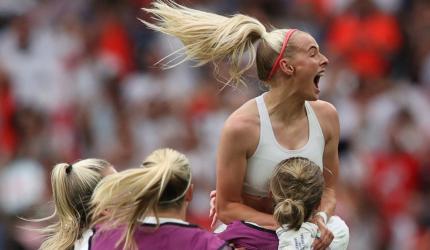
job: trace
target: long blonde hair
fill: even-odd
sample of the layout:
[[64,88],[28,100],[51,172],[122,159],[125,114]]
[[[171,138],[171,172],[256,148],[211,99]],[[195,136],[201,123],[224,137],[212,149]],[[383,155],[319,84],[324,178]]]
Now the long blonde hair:
[[58,221],[44,229],[40,230],[44,233],[48,235],[47,239],[43,242],[39,249],[44,250],[72,249],[75,241],[81,237],[83,232],[88,228],[90,223],[88,215],[90,211],[90,200],[93,192],[96,186],[104,176],[102,172],[112,165],[106,161],[99,159],[85,159],[73,164],[61,163],[56,165],[52,170],[51,179],[53,198],[55,206],[55,212],[49,217],[37,220],[38,221],[43,221],[58,217]]
[[293,157],[279,163],[270,180],[270,188],[275,204],[274,217],[279,224],[283,225],[287,224],[289,228],[298,230],[303,222],[308,220],[320,203],[324,187],[324,180],[322,172],[318,165],[305,158],[299,157]]
[[126,225],[126,229],[120,240],[117,242],[116,247],[122,242],[124,242],[124,249],[136,249],[136,244],[133,237],[139,219],[143,219],[152,213],[157,219],[157,226],[159,223],[157,213],[160,209],[180,208],[183,204],[185,194],[189,187],[191,182],[191,172],[187,158],[183,154],[171,149],[159,149],[150,154],[143,163],[141,168],[131,169],[109,176],[102,180],[95,190],[92,199],[93,213],[94,224],[103,223],[102,230],[114,228],[121,226]]
[[[218,75],[218,63],[223,60],[227,60],[231,66],[229,72],[229,77],[225,83],[234,85],[245,84],[242,77],[245,72],[251,68],[256,60],[259,79],[263,81],[267,80],[272,67],[281,49],[287,29],[277,29],[267,33],[265,26],[255,18],[246,15],[238,14],[228,17],[223,16],[212,13],[191,9],[168,0],[157,0],[152,3],[152,8],[143,8],[143,10],[153,15],[154,23],[141,20],[148,28],[179,38],[184,45],[184,48],[177,50],[164,59],[167,63],[168,67],[173,67],[187,60],[193,60],[197,61],[196,66],[201,66],[210,62],[214,63],[216,72]],[[285,58],[291,56],[294,50],[294,42],[289,42],[284,53]],[[241,62],[246,52],[249,52],[249,59],[245,66],[241,67]],[[263,40],[259,43],[257,51],[256,51],[253,43],[260,39]],[[184,58],[177,63],[169,65],[180,57],[185,53]]]

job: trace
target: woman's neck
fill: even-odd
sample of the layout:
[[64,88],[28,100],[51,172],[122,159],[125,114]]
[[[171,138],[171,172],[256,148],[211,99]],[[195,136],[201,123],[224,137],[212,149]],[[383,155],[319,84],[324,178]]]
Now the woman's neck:
[[186,221],[186,206],[182,206],[179,210],[177,209],[171,209],[159,210],[157,213],[158,217],[167,218],[172,218],[181,220]]
[[294,120],[305,115],[305,110],[304,106],[305,100],[297,97],[287,91],[280,89],[272,89],[265,94],[264,98],[269,115],[273,118],[277,120],[284,121],[289,121]]

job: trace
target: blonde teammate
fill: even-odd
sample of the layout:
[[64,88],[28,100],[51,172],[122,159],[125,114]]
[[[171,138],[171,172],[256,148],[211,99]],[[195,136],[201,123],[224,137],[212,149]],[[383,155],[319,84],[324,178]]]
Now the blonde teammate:
[[47,238],[40,247],[41,250],[51,250],[66,249],[85,250],[89,249],[88,242],[94,231],[90,228],[90,220],[89,216],[90,210],[90,200],[93,192],[99,182],[106,176],[116,172],[115,168],[108,162],[100,159],[85,159],[72,164],[64,163],[57,164],[52,171],[51,178],[53,197],[55,208],[54,213],[49,217],[34,221],[45,221],[54,218],[58,220],[54,223],[41,231],[49,236]]
[[224,250],[231,249],[225,242],[213,234],[187,222],[186,217],[187,207],[192,198],[193,189],[190,166],[188,160],[183,154],[171,149],[159,149],[150,154],[144,162],[141,168],[126,170],[120,173],[105,178],[96,189],[92,199],[94,220],[97,230],[91,241],[91,250],[128,249],[126,250],[138,249],[171,250],[175,249],[204,250]]
[[[270,188],[274,201],[275,208],[274,217],[280,226],[276,231],[279,239],[278,250],[310,250],[314,240],[320,238],[320,233],[317,226],[312,222],[318,210],[324,188],[324,179],[322,173],[317,165],[309,160],[301,157],[286,159],[280,163],[276,169],[270,181]],[[332,216],[327,226],[334,235],[334,239],[327,249],[334,250],[346,250],[349,242],[349,232],[344,230],[346,226],[344,222],[337,216]]]

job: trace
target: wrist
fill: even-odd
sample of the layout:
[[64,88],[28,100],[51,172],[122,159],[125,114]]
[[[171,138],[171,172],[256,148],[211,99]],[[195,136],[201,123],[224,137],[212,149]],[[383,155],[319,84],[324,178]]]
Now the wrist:
[[327,213],[323,211],[319,211],[319,212],[315,214],[320,217],[321,217],[325,225],[326,223],[327,225],[328,219],[328,215]]

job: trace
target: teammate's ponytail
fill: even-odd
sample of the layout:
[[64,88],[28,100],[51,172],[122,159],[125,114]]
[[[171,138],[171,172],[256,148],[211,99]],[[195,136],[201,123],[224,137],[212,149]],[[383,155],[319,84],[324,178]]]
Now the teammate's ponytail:
[[40,249],[46,250],[69,249],[73,247],[75,241],[79,239],[84,231],[89,227],[90,222],[89,218],[90,206],[90,200],[93,192],[96,186],[104,176],[106,170],[113,165],[101,159],[86,159],[73,164],[61,163],[56,165],[52,170],[51,179],[54,204],[56,209],[52,215],[42,219],[34,220],[29,220],[39,222],[49,220],[53,218],[58,218],[57,222],[41,230],[43,234],[47,235],[47,239],[41,244]]
[[274,200],[275,206],[274,217],[279,224],[288,226],[288,228],[298,230],[303,222],[308,221],[312,214],[318,207],[320,203],[324,187],[324,180],[321,169],[314,163],[306,158],[294,157],[283,161],[279,163],[272,176],[270,182],[270,189]]
[[171,149],[159,149],[150,154],[143,163],[141,168],[127,170],[105,178],[97,187],[92,198],[93,214],[94,224],[103,223],[102,230],[125,226],[125,231],[117,245],[124,243],[124,249],[136,249],[136,244],[133,238],[134,233],[139,220],[143,219],[149,215],[154,215],[159,223],[157,214],[159,210],[168,209],[180,209],[184,201],[185,195],[191,184],[191,173],[187,159],[183,154]]

